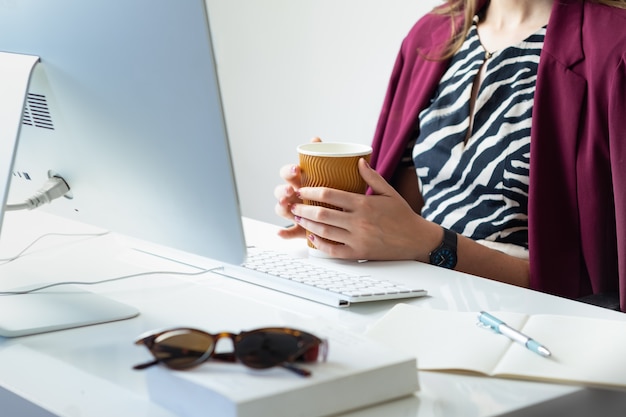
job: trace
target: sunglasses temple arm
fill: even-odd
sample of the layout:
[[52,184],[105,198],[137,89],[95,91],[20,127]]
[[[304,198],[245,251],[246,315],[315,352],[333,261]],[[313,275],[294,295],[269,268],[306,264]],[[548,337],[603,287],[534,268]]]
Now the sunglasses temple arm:
[[133,366],[133,369],[138,370],[142,370],[152,366],[156,365],[161,362],[160,360],[156,359],[151,361]]
[[285,363],[280,364],[280,366],[301,376],[308,377],[312,375],[312,372],[306,369],[301,368],[292,363],[288,362],[283,362]]

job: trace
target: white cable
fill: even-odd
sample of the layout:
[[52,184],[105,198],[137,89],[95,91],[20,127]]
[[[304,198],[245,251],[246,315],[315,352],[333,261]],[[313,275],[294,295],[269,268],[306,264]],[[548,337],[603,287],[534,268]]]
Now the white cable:
[[70,188],[63,178],[55,176],[49,178],[43,186],[32,196],[27,199],[23,202],[18,204],[10,204],[6,205],[5,210],[8,211],[25,210],[26,209],[31,210],[65,195],[69,192]]
[[38,242],[43,239],[50,236],[57,236],[80,237],[85,237],[92,236],[94,237],[103,236],[110,233],[108,230],[103,232],[95,233],[49,233],[42,235],[38,237],[19,252],[15,255],[8,258],[0,259],[0,266],[7,264],[18,259],[24,255],[26,251],[32,247]]
[[[71,285],[96,285],[138,277],[153,275],[167,275],[190,276],[196,276],[222,269],[222,266],[206,269],[204,269],[193,266],[199,271],[190,272],[170,271],[149,271],[90,282],[86,281],[67,281],[55,282],[47,284],[43,284],[40,286],[25,290],[11,291],[0,291],[0,296],[23,295],[39,291],[58,286]],[[100,233],[69,234],[57,233],[50,233],[40,236],[29,244],[16,255],[12,257],[4,259],[0,259],[0,266],[7,264],[23,256],[26,251],[43,238],[50,236],[102,236],[111,232],[105,231]]]
[[138,273],[91,282],[83,281],[69,281],[55,282],[41,285],[41,286],[25,290],[7,291],[0,291],[0,296],[24,295],[58,286],[73,285],[83,285],[87,286],[91,285],[95,285],[144,276],[157,275],[167,275],[190,276],[196,276],[222,269],[222,267],[214,267],[216,268],[203,269],[193,272],[167,271],[150,271]]

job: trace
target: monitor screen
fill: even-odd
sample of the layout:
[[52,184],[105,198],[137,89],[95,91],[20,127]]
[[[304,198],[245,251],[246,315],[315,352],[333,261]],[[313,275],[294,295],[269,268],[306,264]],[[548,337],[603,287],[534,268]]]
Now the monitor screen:
[[[239,205],[221,101],[205,0],[88,0],[23,0],[18,2],[0,2],[0,52],[38,57],[27,90],[22,94],[25,107],[18,130],[16,151],[13,159],[7,153],[11,141],[3,138],[0,148],[3,152],[0,173],[0,222],[5,204],[15,202],[37,190],[50,176],[61,176],[70,187],[70,192],[41,209],[143,240],[233,264],[241,263],[246,255]],[[0,80],[5,85],[12,85],[11,81]]]

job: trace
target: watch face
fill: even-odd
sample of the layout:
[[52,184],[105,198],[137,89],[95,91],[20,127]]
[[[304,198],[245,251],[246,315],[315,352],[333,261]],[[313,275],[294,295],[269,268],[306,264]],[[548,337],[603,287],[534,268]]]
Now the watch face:
[[430,260],[431,264],[449,269],[453,269],[456,265],[456,253],[451,249],[446,247],[442,247],[432,253]]

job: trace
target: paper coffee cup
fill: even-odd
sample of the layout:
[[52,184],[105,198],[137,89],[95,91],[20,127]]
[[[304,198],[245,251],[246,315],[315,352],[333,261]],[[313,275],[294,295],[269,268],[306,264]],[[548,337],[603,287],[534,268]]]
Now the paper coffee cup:
[[[365,193],[367,187],[358,170],[358,161],[362,158],[369,162],[372,151],[371,147],[367,145],[352,143],[328,142],[312,142],[297,147],[301,172],[301,187],[327,187],[361,194]],[[336,209],[340,208],[310,200],[302,200],[306,204],[320,206]],[[315,249],[313,244],[307,239],[308,247]],[[332,243],[338,243],[327,240]]]

